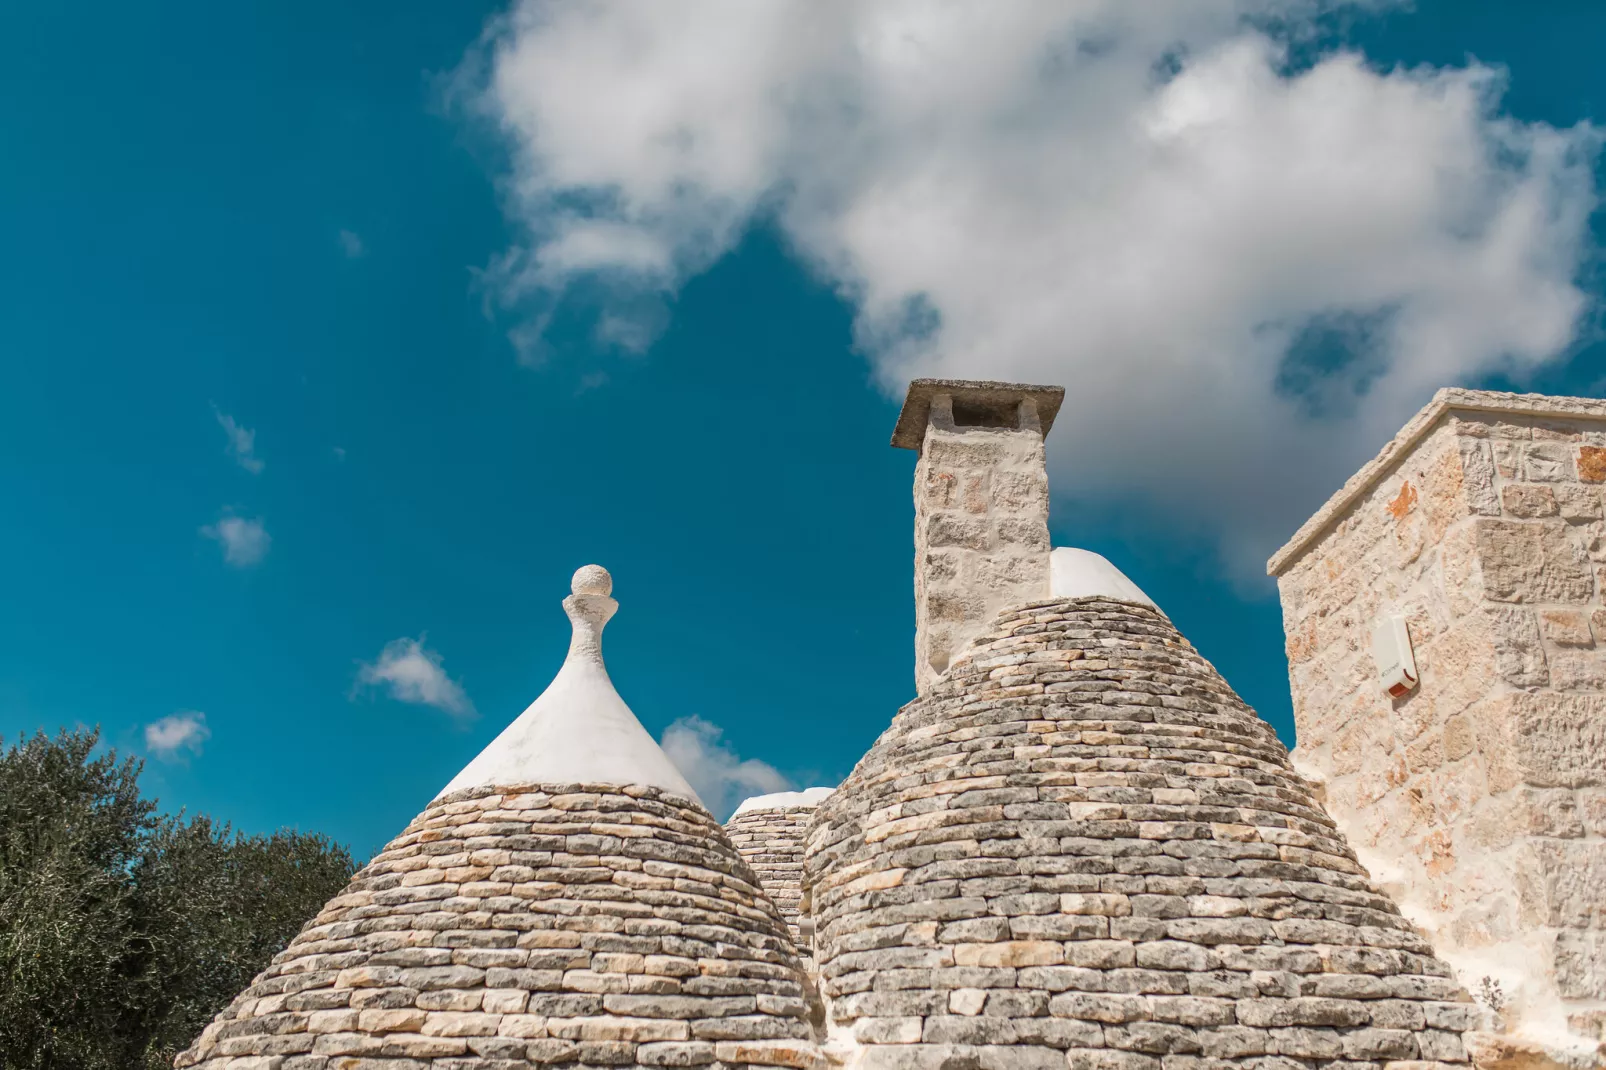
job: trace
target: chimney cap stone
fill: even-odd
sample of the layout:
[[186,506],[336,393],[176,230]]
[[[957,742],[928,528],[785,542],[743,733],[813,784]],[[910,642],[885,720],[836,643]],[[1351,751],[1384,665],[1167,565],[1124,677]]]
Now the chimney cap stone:
[[[976,409],[1002,417],[1012,411],[1021,401],[1031,399],[1035,404],[1042,435],[1046,437],[1062,403],[1065,390],[1061,386],[1041,385],[972,380],[922,378],[911,381],[891,439],[892,447],[919,451],[923,443],[933,400],[938,395],[950,395],[956,407]],[[1007,422],[967,425],[1006,428]]]

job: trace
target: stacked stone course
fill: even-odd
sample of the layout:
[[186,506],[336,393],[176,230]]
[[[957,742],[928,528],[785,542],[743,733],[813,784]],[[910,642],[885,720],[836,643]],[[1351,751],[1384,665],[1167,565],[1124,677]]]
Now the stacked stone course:
[[373,860],[216,1019],[175,1065],[210,1070],[504,1070],[541,1066],[812,1067],[820,1060],[811,1035],[819,1007],[782,920],[712,818],[692,801],[649,787],[536,784],[457,792],[437,799]]
[[735,815],[724,827],[739,854],[755,873],[762,887],[786,923],[799,952],[807,959],[809,941],[800,927],[804,842],[805,835],[816,808],[813,804],[746,810]]
[[[1596,1042],[1606,1035],[1606,769],[1606,431],[1606,401],[1452,390],[1444,391],[1271,562],[1282,597],[1301,768],[1325,781],[1328,804],[1367,862],[1473,987],[1485,976],[1503,986],[1508,1024],[1553,1040],[1569,1031]],[[1405,615],[1421,676],[1419,688],[1395,701],[1382,694],[1368,644],[1370,629],[1385,612]]]
[[812,903],[819,977],[836,1025],[863,1047],[860,1066],[997,1070],[1208,1070],[1345,1066],[1418,1070],[1467,1061],[1461,1033],[1484,1021],[1425,941],[1372,884],[1271,731],[1154,608],[1093,598],[1039,602],[1005,612],[930,693],[905,707],[842,786],[821,805],[809,835],[805,893]]

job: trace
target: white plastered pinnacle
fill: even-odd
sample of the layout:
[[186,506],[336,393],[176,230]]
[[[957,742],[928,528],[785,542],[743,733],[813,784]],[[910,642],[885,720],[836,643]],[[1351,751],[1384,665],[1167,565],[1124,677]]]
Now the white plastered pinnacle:
[[600,649],[601,632],[619,605],[610,595],[612,578],[600,566],[588,565],[575,573],[571,594],[562,604],[573,625],[571,644],[563,666],[546,690],[443,789],[441,795],[469,788],[537,783],[592,783],[619,786],[651,786],[701,802],[696,793],[613,688]]
[[1158,607],[1135,583],[1104,557],[1091,551],[1077,548],[1061,547],[1052,550],[1050,557],[1050,592],[1052,598],[1101,597]]

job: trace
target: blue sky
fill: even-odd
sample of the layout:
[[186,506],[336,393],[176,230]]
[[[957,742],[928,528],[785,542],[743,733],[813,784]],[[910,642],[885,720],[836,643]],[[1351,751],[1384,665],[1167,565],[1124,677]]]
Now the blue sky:
[[[618,688],[655,736],[681,718],[701,717],[707,776],[739,782],[835,783],[912,693],[911,454],[887,447],[902,376],[937,373],[1063,382],[1073,393],[1051,457],[1055,542],[1104,552],[1147,590],[1253,705],[1293,743],[1276,594],[1254,567],[1440,384],[1516,386],[1558,393],[1606,393],[1606,352],[1596,340],[1599,161],[1584,123],[1601,121],[1606,85],[1594,52],[1606,29],[1598,4],[1429,3],[1371,13],[1340,10],[1288,37],[1262,37],[1221,0],[1215,24],[1142,26],[1114,16],[1071,52],[1104,83],[1010,83],[1072,104],[1046,113],[1015,91],[998,107],[1031,128],[1029,142],[1008,142],[1001,113],[930,123],[952,111],[923,68],[888,90],[869,75],[833,81],[846,53],[738,62],[790,36],[760,25],[659,26],[626,3],[579,27],[490,4],[11,6],[0,17],[0,322],[6,326],[0,412],[0,560],[0,736],[99,723],[112,746],[151,757],[147,783],[168,808],[207,811],[254,832],[293,824],[375,851],[546,684],[562,659],[568,628],[558,604],[579,564],[605,564],[621,604],[605,647]],[[1380,160],[1421,154],[1421,174],[1460,160],[1477,179],[1444,192],[1476,225],[1426,196],[1381,193],[1298,231],[1367,177],[1337,173],[1387,135]],[[828,82],[868,117],[849,161],[831,158],[832,129],[741,111],[743,100],[829,100]],[[1193,123],[1162,157],[1099,152],[1122,109],[1153,124]],[[1456,246],[1526,190],[1538,206],[1505,245]],[[1502,67],[1508,80],[1456,119],[1454,79],[1475,63]],[[1514,130],[1527,162],[1465,162],[1464,139]],[[1190,96],[1121,78],[1156,48]],[[1133,266],[1143,314],[1087,289]],[[1249,198],[1211,192],[1236,151],[1253,164]],[[1108,190],[1182,190],[1199,200],[1118,200],[1079,215]],[[1312,133],[1308,154],[1277,158],[1281,122]],[[617,66],[620,25],[639,33],[646,60]],[[1018,46],[986,39],[974,47],[1008,75]],[[1482,256],[1501,296],[1493,301],[1460,265]],[[1226,225],[1190,244],[1179,210]],[[1383,214],[1388,234],[1322,245]],[[666,165],[653,123],[688,134]],[[1351,73],[1321,65],[1343,46],[1366,56]],[[1283,91],[1327,70],[1329,96]],[[1401,122],[1323,123],[1323,108]],[[1265,40],[1293,42],[1280,57],[1256,58]],[[1008,162],[1006,180],[974,161]]]

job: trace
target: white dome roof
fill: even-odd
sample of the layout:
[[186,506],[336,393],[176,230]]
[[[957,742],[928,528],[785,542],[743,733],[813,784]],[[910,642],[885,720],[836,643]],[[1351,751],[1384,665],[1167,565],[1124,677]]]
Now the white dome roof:
[[1106,558],[1094,552],[1078,548],[1061,547],[1053,549],[1050,555],[1050,593],[1053,598],[1100,597],[1158,607],[1139,587]]

